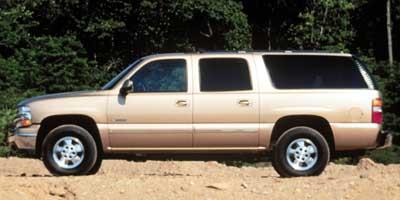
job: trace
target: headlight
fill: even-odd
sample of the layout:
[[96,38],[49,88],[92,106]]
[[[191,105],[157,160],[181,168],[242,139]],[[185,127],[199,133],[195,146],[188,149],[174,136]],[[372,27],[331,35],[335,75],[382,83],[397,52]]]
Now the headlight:
[[23,127],[28,127],[32,125],[32,116],[30,108],[26,106],[23,106],[18,108],[18,117],[17,121],[16,128]]

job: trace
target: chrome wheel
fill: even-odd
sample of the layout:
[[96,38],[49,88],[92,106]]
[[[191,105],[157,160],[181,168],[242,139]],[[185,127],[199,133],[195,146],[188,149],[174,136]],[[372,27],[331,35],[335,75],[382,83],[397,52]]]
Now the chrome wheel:
[[69,136],[61,138],[57,141],[53,148],[53,154],[52,152],[53,158],[54,160],[59,167],[66,169],[71,169],[76,167],[80,165],[82,162],[84,158],[84,147],[81,141],[77,138]]
[[286,158],[289,165],[294,169],[300,171],[304,171],[308,170],[314,166],[317,162],[318,158],[318,150],[314,143],[310,140],[305,138],[299,138],[290,143],[287,148],[286,153]]

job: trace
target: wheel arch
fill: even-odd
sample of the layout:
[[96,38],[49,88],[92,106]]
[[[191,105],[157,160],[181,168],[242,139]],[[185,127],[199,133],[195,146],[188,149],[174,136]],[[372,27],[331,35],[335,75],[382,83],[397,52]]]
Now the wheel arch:
[[335,152],[335,144],[333,132],[331,127],[328,121],[323,117],[315,115],[288,115],[290,116],[285,116],[278,119],[275,124],[272,130],[271,137],[270,145],[270,149],[273,149],[279,137],[287,130],[294,127],[301,126],[306,126],[314,129],[321,133],[323,137],[327,140],[331,152]]
[[36,156],[40,157],[41,155],[42,144],[45,138],[50,131],[59,126],[67,124],[71,124],[79,126],[87,130],[93,137],[96,143],[97,148],[99,153],[103,154],[103,148],[99,130],[96,123],[94,119],[86,115],[76,114],[70,114],[66,115],[57,115],[49,116],[45,118],[41,121],[41,125],[39,129],[36,141],[36,148],[35,150]]

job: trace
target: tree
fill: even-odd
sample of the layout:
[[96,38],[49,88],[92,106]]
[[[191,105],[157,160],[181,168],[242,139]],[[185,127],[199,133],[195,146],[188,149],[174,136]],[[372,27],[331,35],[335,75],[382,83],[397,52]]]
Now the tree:
[[82,47],[81,43],[71,36],[35,36],[29,33],[30,29],[38,25],[36,21],[32,19],[32,12],[28,11],[24,6],[17,6],[8,10],[2,10],[0,13],[0,39],[1,43],[0,52],[0,107],[11,108],[21,99],[33,95],[91,88],[98,86],[99,82],[99,76],[102,76],[102,72],[96,68],[92,62],[88,61],[86,53]]
[[351,43],[354,36],[354,34],[350,19],[351,13],[354,9],[353,3],[349,0],[307,0],[305,10],[301,11],[298,17],[299,19],[299,23],[292,25],[290,29],[290,33],[292,42],[301,49],[325,49],[338,51],[341,50],[346,50]]
[[230,0],[222,0],[218,1],[210,0],[183,0],[171,1],[167,0],[159,1],[145,1],[141,2],[139,7],[136,10],[138,17],[138,29],[137,40],[145,43],[144,47],[146,52],[163,51],[167,50],[172,51],[180,51],[195,48],[236,50],[249,48],[251,43],[250,36],[250,29],[248,24],[246,15],[242,12],[243,8],[240,3]]
[[297,17],[304,6],[303,1],[283,0],[268,1],[262,0],[242,0],[244,7],[244,11],[246,15],[248,15],[249,24],[251,25],[252,37],[252,47],[256,49],[266,49],[271,50],[293,48],[288,43],[288,36],[287,34],[289,27],[297,22]]
[[84,46],[88,53],[89,58],[95,60],[101,65],[107,65],[111,71],[116,71],[138,57],[152,53],[163,52],[184,51],[188,49],[199,48],[221,50],[248,49],[251,43],[250,30],[246,15],[242,12],[243,6],[235,0],[221,0],[217,1],[211,0],[165,0],[155,1],[145,0],[135,1],[113,0],[61,0],[57,1],[45,0],[15,1],[12,6],[22,4],[28,9],[40,25],[31,30],[34,34],[56,36],[64,35],[75,36]]
[[392,65],[393,65],[393,58],[392,35],[392,31],[391,12],[391,0],[387,0],[386,9],[386,22],[387,34],[388,46],[388,50],[389,64]]

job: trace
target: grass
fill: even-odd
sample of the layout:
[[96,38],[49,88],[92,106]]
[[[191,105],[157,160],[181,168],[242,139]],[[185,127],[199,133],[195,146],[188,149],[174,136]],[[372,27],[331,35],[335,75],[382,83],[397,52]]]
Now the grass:
[[11,154],[11,149],[7,146],[0,146],[0,157],[6,157]]
[[400,162],[400,146],[398,145],[393,145],[392,147],[385,149],[380,149],[368,152],[366,156],[370,158],[376,162],[386,164],[399,164]]

